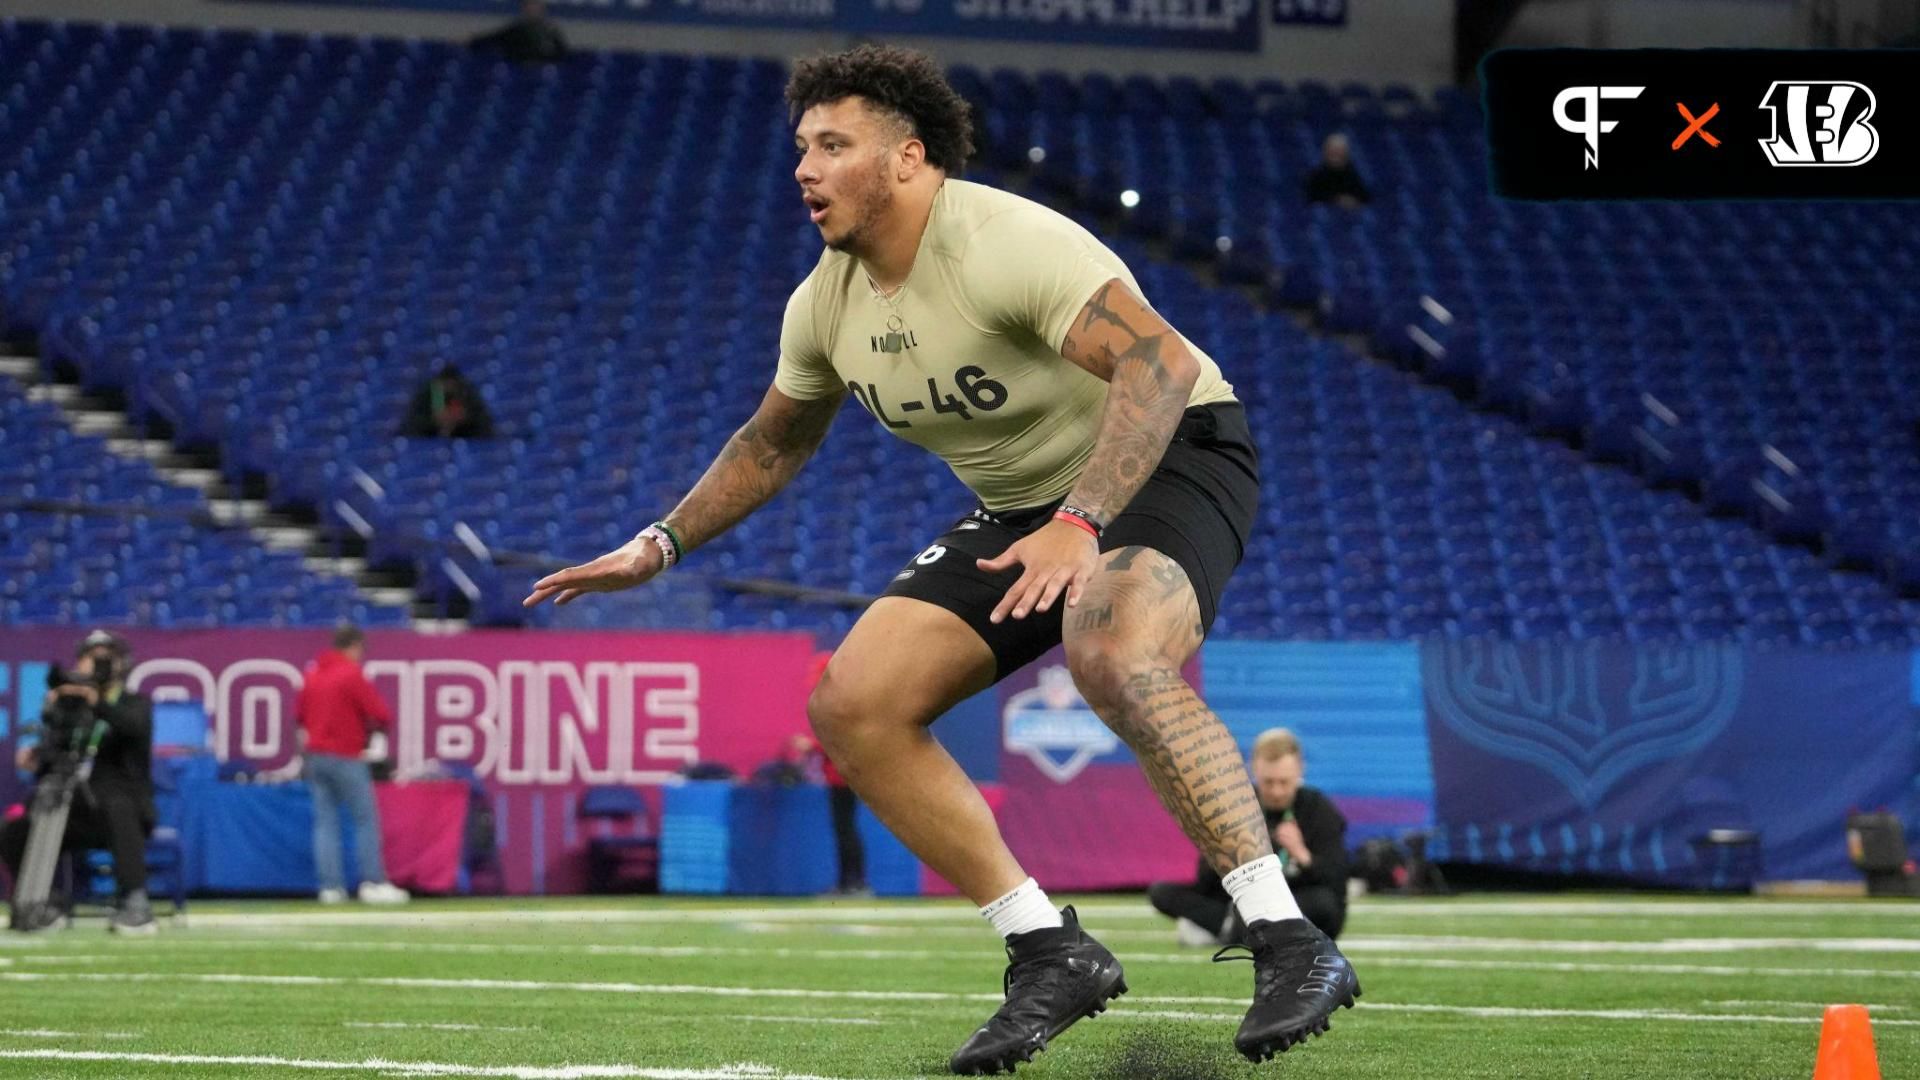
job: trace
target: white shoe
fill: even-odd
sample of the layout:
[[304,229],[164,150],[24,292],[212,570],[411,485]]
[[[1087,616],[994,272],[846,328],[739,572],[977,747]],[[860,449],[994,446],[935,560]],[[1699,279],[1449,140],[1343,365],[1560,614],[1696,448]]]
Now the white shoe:
[[1218,948],[1221,942],[1217,934],[1186,918],[1178,918],[1175,925],[1177,943],[1184,947],[1205,948]]
[[318,902],[322,904],[337,904],[344,903],[347,899],[347,895],[344,889],[336,888],[321,888],[318,893]]
[[368,882],[361,885],[358,892],[358,897],[361,902],[371,904],[404,904],[410,899],[410,893],[388,882]]

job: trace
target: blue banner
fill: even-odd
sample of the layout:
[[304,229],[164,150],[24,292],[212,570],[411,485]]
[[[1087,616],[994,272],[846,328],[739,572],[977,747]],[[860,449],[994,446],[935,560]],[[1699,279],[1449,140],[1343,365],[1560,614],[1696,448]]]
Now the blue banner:
[[1913,653],[1910,689],[1910,701],[1914,708],[1915,721],[1913,731],[1915,770],[1908,794],[1909,798],[1905,813],[1909,837],[1920,836],[1920,650]]
[[1348,843],[1424,829],[1432,824],[1433,785],[1418,646],[1411,643],[1366,643],[1210,641],[1202,649],[1204,697],[1233,733],[1244,754],[1266,728],[1288,727],[1302,739],[1308,783],[1332,796],[1349,820]]
[[38,725],[48,686],[47,681],[51,663],[37,661],[0,661],[0,814],[24,798],[27,792],[29,775],[15,769],[16,751],[37,742],[37,736],[29,732]]
[[[1909,654],[1763,652],[1710,644],[1650,648],[1598,642],[1517,643],[1464,640],[1426,643],[1422,658],[1436,795],[1436,858],[1556,873],[1610,875],[1678,885],[1735,885],[1745,880],[1858,879],[1847,858],[1843,821],[1850,809],[1900,805],[1916,769]],[[1740,833],[1756,833],[1757,844],[1737,843]]]
[[1344,27],[1347,21],[1347,0],[1272,0],[1273,21],[1278,25]]
[[1253,0],[841,0],[839,29],[853,32],[1003,38],[1059,44],[1126,46],[1166,49],[1199,49],[1255,51],[1259,48],[1258,10]]
[[[582,18],[716,25],[777,29],[810,29],[863,34],[927,35],[1011,39],[1069,45],[1097,45],[1168,49],[1257,51],[1259,47],[1259,9],[1254,0],[548,0],[551,16],[563,21]],[[496,14],[504,20],[517,16],[518,0],[234,0],[240,2],[317,2],[366,9],[416,9]]]

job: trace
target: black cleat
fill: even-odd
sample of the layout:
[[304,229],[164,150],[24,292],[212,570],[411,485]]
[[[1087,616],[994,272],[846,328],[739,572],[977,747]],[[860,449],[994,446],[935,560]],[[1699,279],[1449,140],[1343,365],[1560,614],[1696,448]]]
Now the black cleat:
[[1338,1007],[1351,1008],[1362,992],[1355,972],[1331,939],[1303,918],[1278,921],[1259,920],[1245,926],[1245,941],[1251,956],[1227,955],[1236,945],[1217,952],[1214,961],[1252,959],[1255,965],[1255,999],[1235,1037],[1236,1048],[1252,1062],[1261,1062],[1329,1029],[1331,1016]]
[[1080,928],[1074,907],[1063,908],[1064,926],[1015,935],[1007,943],[1009,962],[1002,984],[1006,999],[1000,1009],[963,1044],[950,1060],[950,1071],[960,1075],[993,1075],[1005,1071],[1011,1074],[1018,1063],[1029,1061],[1053,1039],[1079,1019],[1105,1011],[1107,1002],[1127,992],[1122,967],[1112,954]]

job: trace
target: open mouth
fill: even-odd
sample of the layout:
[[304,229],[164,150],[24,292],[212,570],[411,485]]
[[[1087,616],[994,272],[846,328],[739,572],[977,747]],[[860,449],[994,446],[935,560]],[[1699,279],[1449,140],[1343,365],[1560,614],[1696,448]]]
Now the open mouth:
[[816,195],[808,194],[803,196],[803,200],[810,212],[810,221],[817,223],[823,218],[829,207],[829,201]]

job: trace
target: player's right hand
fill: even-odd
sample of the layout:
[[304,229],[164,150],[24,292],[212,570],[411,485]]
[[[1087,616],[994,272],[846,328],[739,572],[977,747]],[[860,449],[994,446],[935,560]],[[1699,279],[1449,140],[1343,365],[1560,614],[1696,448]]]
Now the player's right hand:
[[534,607],[552,596],[557,605],[563,605],[585,593],[612,592],[640,585],[659,573],[663,567],[661,551],[650,539],[636,538],[625,545],[586,564],[563,569],[536,582],[530,595],[522,601],[524,607]]

